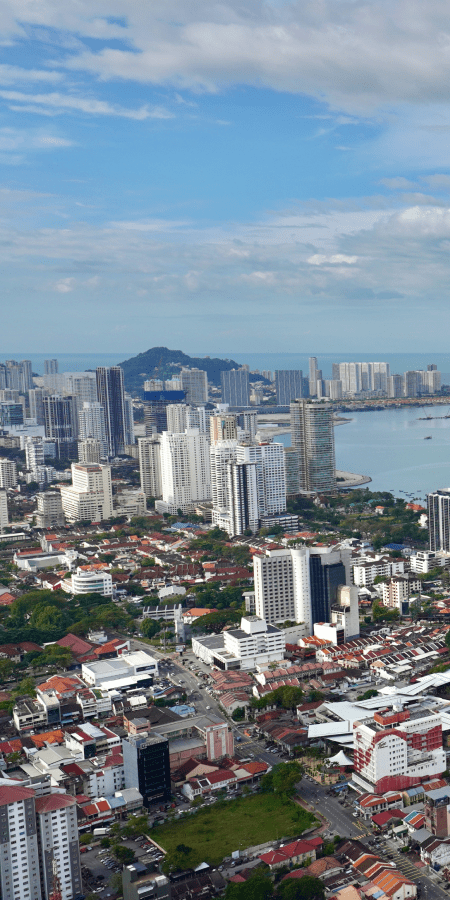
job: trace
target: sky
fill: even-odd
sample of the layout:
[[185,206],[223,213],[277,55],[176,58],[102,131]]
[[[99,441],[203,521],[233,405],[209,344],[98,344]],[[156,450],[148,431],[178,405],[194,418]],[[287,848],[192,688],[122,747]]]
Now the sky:
[[450,34],[447,3],[442,0],[271,0],[184,0],[0,0],[0,254],[2,319],[0,354],[19,346],[30,352],[123,351],[138,353],[158,344],[192,353],[273,352],[448,351],[450,258]]

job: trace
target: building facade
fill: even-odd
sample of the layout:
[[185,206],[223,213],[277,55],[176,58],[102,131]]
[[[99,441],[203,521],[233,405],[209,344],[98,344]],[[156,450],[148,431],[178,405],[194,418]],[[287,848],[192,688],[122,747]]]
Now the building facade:
[[250,406],[249,377],[248,369],[243,368],[221,371],[221,378],[222,403],[227,404],[233,408],[246,407]]

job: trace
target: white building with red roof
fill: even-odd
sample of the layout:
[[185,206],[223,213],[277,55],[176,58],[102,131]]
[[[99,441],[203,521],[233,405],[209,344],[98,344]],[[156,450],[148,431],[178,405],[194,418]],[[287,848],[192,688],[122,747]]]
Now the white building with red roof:
[[75,798],[66,794],[55,793],[44,796],[35,799],[36,816],[41,850],[41,875],[45,897],[49,897],[53,887],[53,866],[55,862],[60,885],[62,900],[72,900],[82,894],[82,883],[76,805]]

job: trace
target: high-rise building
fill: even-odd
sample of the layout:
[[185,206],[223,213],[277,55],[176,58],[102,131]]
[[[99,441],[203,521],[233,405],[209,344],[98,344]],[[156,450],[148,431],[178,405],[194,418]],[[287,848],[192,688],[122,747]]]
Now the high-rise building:
[[419,390],[418,371],[405,371],[403,378],[403,395],[406,397],[413,397],[419,395]]
[[429,543],[429,549],[433,551],[441,550],[450,551],[450,488],[439,490],[427,495],[428,519]]
[[72,397],[64,397],[57,395],[52,395],[43,397],[45,428],[45,436],[56,443],[56,452],[58,457],[64,459],[70,459],[76,457],[77,452],[76,443],[77,432],[78,430],[76,419],[76,407],[75,402]]
[[167,415],[167,406],[177,404],[185,404],[186,399],[186,395],[184,391],[166,390],[162,391],[144,391],[144,418],[146,430],[146,436],[150,436],[168,430]]
[[5,401],[0,401],[0,427],[7,429],[13,426],[23,424],[24,420],[24,409],[21,402]]
[[47,375],[57,374],[59,372],[58,359],[45,359],[44,362],[44,374]]
[[301,465],[300,450],[293,447],[284,447],[285,465],[286,491],[286,496],[287,498],[296,496],[301,492],[302,488],[300,479]]
[[111,475],[111,470],[110,466],[92,464],[84,465],[72,463],[72,486],[60,486],[63,510],[68,522],[73,522],[85,519],[96,522],[108,519],[113,515],[113,509]]
[[336,550],[332,547],[312,548],[301,547],[283,550],[267,550],[265,556],[254,556],[255,600],[256,614],[267,621],[273,623],[289,620],[304,624],[311,634],[315,622],[332,622],[332,608],[342,605],[347,605],[347,598],[343,597],[343,602],[339,590],[350,580],[349,565],[349,553]]
[[442,717],[425,702],[410,709],[404,709],[401,703],[389,706],[374,713],[367,712],[367,716],[354,723],[354,772],[352,778],[367,791],[383,794],[387,791],[401,791],[440,776],[446,770],[446,755],[442,745]]
[[206,371],[196,368],[181,368],[181,384],[182,388],[186,393],[186,399],[189,404],[193,405],[206,403],[208,399],[208,381]]
[[256,410],[244,410],[236,416],[238,426],[241,430],[240,438],[253,442],[255,439],[257,431],[258,418],[258,414]]
[[197,428],[200,432],[205,434],[209,437],[209,425],[211,413],[211,410],[206,410],[204,406],[187,406],[186,415],[186,428]]
[[35,803],[40,857],[41,880],[43,897],[51,899],[57,877],[61,900],[74,900],[82,895],[83,891],[79,846],[79,838],[77,822],[77,803],[75,797],[59,793],[36,797]]
[[236,415],[231,413],[221,415],[211,415],[210,422],[210,435],[211,443],[226,441],[233,441],[237,439],[237,424]]
[[37,425],[45,425],[43,401],[44,391],[42,388],[32,388],[28,393],[29,410],[30,418],[35,420]]
[[107,438],[104,407],[97,401],[92,402],[84,402],[78,412],[79,438],[82,442],[91,439],[98,441],[101,447],[101,457],[107,457],[109,450],[109,443]]
[[62,505],[61,493],[57,489],[43,492],[37,494],[37,500],[36,524],[38,528],[49,528],[55,526],[62,526],[66,523]]
[[311,606],[309,562],[309,549],[304,547],[281,550],[267,550],[264,556],[254,555],[255,607],[257,616],[272,624],[289,620],[299,623],[304,623],[309,635],[312,631],[313,622]]
[[123,370],[118,366],[96,368],[97,390],[98,401],[104,409],[105,419],[106,437],[109,457],[114,457],[125,453],[125,444],[132,442],[127,437],[127,416],[125,405],[124,378]]
[[302,491],[316,492],[333,491],[336,486],[333,413],[331,406],[325,402],[311,402],[301,399],[291,404],[291,425],[292,447],[300,451],[300,482]]
[[[19,393],[24,394],[34,386],[32,375],[32,365],[30,360],[23,360],[19,362],[15,360],[7,360],[3,368],[3,377],[0,381],[0,388],[8,388],[19,391]],[[4,379],[5,384],[1,383]]]
[[104,445],[94,438],[88,438],[78,442],[78,462],[83,465],[94,463],[99,464],[105,455],[104,449]]
[[258,492],[258,498],[259,518],[266,516],[280,513],[286,511],[286,490],[284,448],[282,443],[270,442],[252,444],[246,443],[238,444],[236,452],[236,459],[238,463],[254,463],[256,467]]
[[[229,504],[228,489],[227,464],[236,461],[236,456],[237,440],[233,439],[228,440],[224,439],[216,440],[212,438],[210,452],[211,489],[211,493],[213,504],[213,523],[216,524],[215,516],[228,516],[228,508]],[[213,420],[214,416],[211,419],[212,433],[214,428]]]
[[319,371],[317,365],[317,358],[312,356],[309,360],[309,395],[313,397],[317,396],[317,383],[319,376]]
[[399,374],[393,374],[388,377],[387,382],[387,394],[388,398],[397,398],[403,396],[403,376]]
[[7,494],[5,489],[0,489],[0,532],[2,533],[4,529],[8,527],[9,521],[8,513]]
[[25,448],[26,468],[30,470],[37,468],[35,467],[45,465],[44,444],[44,439],[40,436],[27,436],[24,442]]
[[137,787],[143,798],[145,807],[158,800],[167,801],[171,796],[170,762],[168,740],[159,734],[154,732],[137,735],[129,735],[122,743],[124,765],[125,783],[126,788]]
[[35,804],[36,800],[35,791],[28,787],[4,784],[0,788],[0,872],[2,900],[41,900],[40,858]]
[[344,362],[333,364],[332,369],[333,379],[342,381],[342,389],[344,394],[356,394],[362,392],[380,392],[386,395],[388,388],[388,381],[390,374],[390,368],[388,363],[384,362]]
[[131,395],[125,392],[124,397],[125,428],[125,447],[135,443],[134,421],[133,408],[133,401]]
[[7,458],[0,458],[0,488],[6,490],[17,486],[17,467],[15,462]]
[[245,462],[229,462],[227,466],[227,506],[226,515],[222,518],[218,515],[216,520],[219,527],[223,528],[231,536],[241,535],[250,530],[253,534],[258,530],[260,518],[258,500],[257,466],[253,463]]
[[174,434],[164,431],[161,437],[161,465],[162,501],[157,501],[157,510],[175,513],[180,509],[185,512],[192,508],[197,501],[211,499],[211,486],[209,452],[209,444],[206,434],[200,433],[198,429],[187,429],[184,434]]
[[300,370],[275,370],[276,397],[278,405],[287,406],[293,401],[304,396],[303,387],[303,372]]
[[167,423],[167,431],[173,433],[180,433],[184,432],[187,426],[187,405],[182,403],[170,404],[166,407]]
[[233,408],[247,407],[250,405],[249,392],[249,375],[248,368],[242,367],[238,369],[226,370],[221,370],[221,381],[222,403],[226,403]]
[[324,388],[324,396],[328,397],[332,400],[338,400],[342,399],[343,394],[342,381],[333,379],[331,380],[326,380],[323,382]]
[[144,492],[146,497],[160,498],[162,494],[161,469],[161,453],[160,436],[138,438],[140,479],[141,481],[141,488]]

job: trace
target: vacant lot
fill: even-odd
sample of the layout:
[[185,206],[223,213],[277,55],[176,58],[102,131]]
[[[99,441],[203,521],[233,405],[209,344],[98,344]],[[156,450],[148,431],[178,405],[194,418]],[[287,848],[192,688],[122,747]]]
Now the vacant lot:
[[173,823],[152,829],[151,835],[170,855],[181,844],[191,849],[185,858],[186,867],[198,864],[203,861],[216,865],[233,851],[260,844],[270,840],[299,835],[314,823],[314,817],[292,801],[287,801],[272,794],[260,794],[231,801],[218,802],[212,806]]

